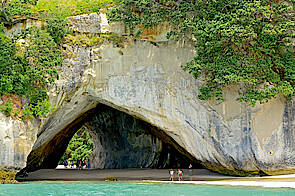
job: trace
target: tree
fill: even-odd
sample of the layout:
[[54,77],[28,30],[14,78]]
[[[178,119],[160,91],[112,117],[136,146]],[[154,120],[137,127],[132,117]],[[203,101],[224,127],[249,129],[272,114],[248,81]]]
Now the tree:
[[60,165],[61,164],[66,160],[72,161],[75,162],[78,160],[88,160],[93,150],[93,143],[90,137],[90,135],[86,127],[83,126],[82,128],[77,131],[70,141],[66,150],[60,161]]

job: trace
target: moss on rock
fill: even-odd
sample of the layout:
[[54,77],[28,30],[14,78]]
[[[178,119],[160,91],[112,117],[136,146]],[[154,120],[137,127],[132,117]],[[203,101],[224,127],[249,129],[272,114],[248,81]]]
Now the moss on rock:
[[8,171],[0,170],[0,184],[14,184],[18,182],[15,180],[16,172],[12,171]]

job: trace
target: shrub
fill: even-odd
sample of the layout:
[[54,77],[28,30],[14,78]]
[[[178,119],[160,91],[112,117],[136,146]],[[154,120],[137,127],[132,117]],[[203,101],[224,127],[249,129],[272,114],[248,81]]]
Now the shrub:
[[[26,96],[29,100],[29,105],[26,105],[23,109],[23,119],[27,118],[33,115],[37,117],[44,117],[53,110],[50,103],[48,102],[47,89],[49,85],[55,81],[58,77],[57,69],[56,68],[62,64],[62,53],[58,45],[54,41],[52,37],[46,31],[36,27],[33,27],[24,31],[15,38],[15,40],[22,38],[26,41],[24,52],[22,55],[18,55],[18,50],[12,40],[0,33],[0,95],[5,94],[10,94],[15,93],[19,96]],[[12,111],[9,104],[5,106],[1,106],[1,110],[4,110],[6,114],[12,115]]]
[[8,16],[10,17],[27,16],[31,15],[32,13],[32,4],[34,4],[37,2],[34,0],[35,1],[25,0],[9,0],[5,8],[6,8]]
[[65,36],[70,32],[67,27],[67,22],[66,17],[70,15],[66,9],[64,8],[56,8],[51,10],[49,10],[43,13],[42,16],[43,20],[46,22],[42,28],[46,30],[57,44],[61,44],[61,43],[64,39]]
[[3,111],[4,112],[6,116],[10,116],[12,115],[13,107],[12,100],[11,98],[7,100],[5,105],[0,105],[0,111]]

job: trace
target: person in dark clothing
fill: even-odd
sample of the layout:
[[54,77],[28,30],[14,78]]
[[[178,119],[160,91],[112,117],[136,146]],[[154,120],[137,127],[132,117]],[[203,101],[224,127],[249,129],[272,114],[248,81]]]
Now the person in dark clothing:
[[189,171],[188,169],[190,181],[192,181],[192,175],[193,173],[192,164],[189,165]]
[[76,160],[76,168],[79,169],[79,160]]
[[79,160],[79,169],[82,169],[82,160]]
[[67,169],[67,160],[64,160],[63,164],[65,169],[66,167]]

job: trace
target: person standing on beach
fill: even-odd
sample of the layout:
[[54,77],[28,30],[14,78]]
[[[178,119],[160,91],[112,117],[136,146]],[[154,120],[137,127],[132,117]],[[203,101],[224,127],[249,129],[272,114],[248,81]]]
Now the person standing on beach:
[[192,164],[189,165],[189,171],[188,169],[189,173],[190,181],[192,181],[192,172],[193,174]]
[[84,159],[82,163],[82,168],[86,167],[86,161]]
[[183,174],[182,170],[178,169],[178,179],[179,181],[183,180]]
[[82,168],[82,160],[78,160],[79,166],[78,167],[80,171]]
[[170,178],[169,180],[173,181],[174,177],[174,170],[172,169],[169,170]]
[[65,169],[66,167],[67,169],[67,160],[64,160],[63,164]]

